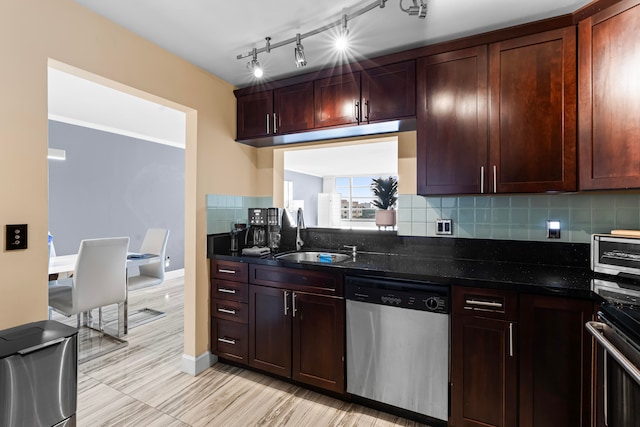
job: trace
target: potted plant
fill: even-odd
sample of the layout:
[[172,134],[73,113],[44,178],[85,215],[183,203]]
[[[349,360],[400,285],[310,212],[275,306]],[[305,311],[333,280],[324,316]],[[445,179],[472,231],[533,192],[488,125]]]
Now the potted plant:
[[393,209],[397,200],[397,178],[391,177],[385,178],[372,179],[371,188],[377,199],[371,203],[378,209],[375,213],[375,223],[379,228],[383,226],[386,228],[388,226],[394,227],[396,224],[396,211]]

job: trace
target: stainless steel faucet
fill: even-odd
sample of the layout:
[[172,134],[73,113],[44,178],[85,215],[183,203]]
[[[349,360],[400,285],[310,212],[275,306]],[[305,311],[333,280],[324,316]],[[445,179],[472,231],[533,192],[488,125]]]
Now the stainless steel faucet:
[[344,248],[351,249],[354,260],[357,254],[357,246],[355,245],[344,245],[343,244]]
[[296,250],[299,251],[301,250],[305,242],[301,239],[300,234],[300,230],[301,228],[305,228],[302,208],[299,208],[297,212],[296,225]]

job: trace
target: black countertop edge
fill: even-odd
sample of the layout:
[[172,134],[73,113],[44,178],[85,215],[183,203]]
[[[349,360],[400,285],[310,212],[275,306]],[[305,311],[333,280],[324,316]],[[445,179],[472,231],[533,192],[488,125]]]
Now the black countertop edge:
[[529,293],[569,297],[579,299],[588,299],[600,302],[600,297],[591,290],[591,280],[599,276],[588,268],[574,267],[548,266],[536,264],[525,264],[496,261],[492,262],[464,259],[443,259],[391,254],[359,252],[355,259],[337,263],[298,262],[279,260],[275,258],[279,254],[260,257],[243,256],[238,254],[214,254],[215,259],[310,270],[341,270],[347,275],[365,275],[416,280],[446,285],[489,288],[516,291],[522,293]]

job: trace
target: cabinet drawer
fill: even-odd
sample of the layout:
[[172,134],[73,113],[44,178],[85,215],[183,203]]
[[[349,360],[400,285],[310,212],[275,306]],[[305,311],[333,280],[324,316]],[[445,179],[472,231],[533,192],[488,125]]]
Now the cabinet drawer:
[[478,288],[471,288],[454,286],[452,292],[453,301],[452,306],[452,310],[453,314],[462,315],[467,315],[505,320],[516,320],[517,316],[517,293],[512,291]]
[[216,279],[211,279],[211,298],[212,300],[216,299],[246,303],[248,302],[248,284]]
[[211,259],[210,272],[211,277],[221,279],[240,282],[247,282],[248,278],[248,264],[238,262],[213,259]]
[[234,301],[216,299],[212,299],[211,304],[211,316],[221,319],[247,324],[248,320],[248,304]]
[[248,329],[247,325],[228,321],[222,319],[212,318],[211,331],[211,352],[221,357],[243,363],[247,363],[248,357]]
[[342,296],[344,295],[343,286],[343,274],[339,272],[320,271],[258,265],[250,265],[250,283],[274,287],[285,288],[295,291],[304,291],[319,294]]

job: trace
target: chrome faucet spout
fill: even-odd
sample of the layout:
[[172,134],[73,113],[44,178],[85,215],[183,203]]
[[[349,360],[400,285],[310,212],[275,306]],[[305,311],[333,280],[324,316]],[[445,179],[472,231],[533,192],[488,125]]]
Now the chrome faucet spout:
[[296,225],[296,250],[299,251],[301,250],[304,244],[304,242],[301,238],[300,236],[300,232],[301,228],[305,228],[302,208],[299,208],[297,212]]

